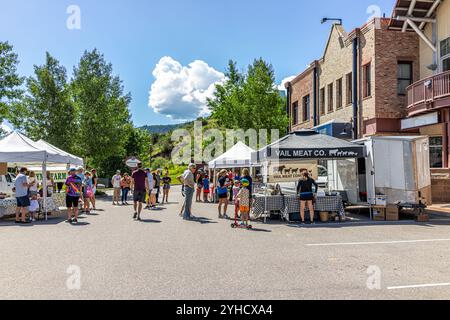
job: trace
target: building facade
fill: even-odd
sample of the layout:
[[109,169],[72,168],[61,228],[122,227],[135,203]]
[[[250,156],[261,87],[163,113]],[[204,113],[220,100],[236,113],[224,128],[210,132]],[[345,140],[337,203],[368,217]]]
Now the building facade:
[[402,132],[416,133],[429,136],[430,142],[430,157],[433,188],[433,202],[446,203],[450,202],[450,73],[450,1],[435,0],[427,1],[412,1],[398,0],[395,6],[390,28],[402,31],[416,33],[420,39],[420,79],[407,88],[408,100],[406,104],[406,116],[402,123]]
[[347,124],[352,138],[359,138],[372,135],[399,133],[401,128],[401,119],[407,115],[406,106],[407,97],[406,92],[407,86],[420,79],[420,65],[419,58],[420,48],[419,37],[414,33],[405,33],[389,29],[390,19],[374,19],[362,27],[347,33],[341,25],[335,24],[332,29],[322,58],[312,63],[310,67],[292,81],[286,84],[288,95],[289,114],[291,121],[291,131],[322,126],[334,121]]

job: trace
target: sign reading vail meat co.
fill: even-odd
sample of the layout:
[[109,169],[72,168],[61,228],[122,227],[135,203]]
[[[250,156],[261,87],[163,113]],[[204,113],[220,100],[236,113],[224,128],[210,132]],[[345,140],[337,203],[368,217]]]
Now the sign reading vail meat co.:
[[268,157],[276,157],[280,159],[338,159],[357,158],[364,157],[364,155],[361,148],[356,147],[354,148],[347,148],[325,149],[284,149],[274,150],[268,149]]
[[273,164],[268,168],[268,183],[295,182],[299,180],[302,174],[302,170],[306,170],[310,173],[312,178],[316,180],[318,177],[318,162],[313,160],[309,161],[305,161],[293,162],[288,162]]

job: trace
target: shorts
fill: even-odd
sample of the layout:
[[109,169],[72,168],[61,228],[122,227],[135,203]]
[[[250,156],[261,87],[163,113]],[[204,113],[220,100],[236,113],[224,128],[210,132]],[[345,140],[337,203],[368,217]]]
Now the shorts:
[[71,196],[67,195],[66,198],[66,207],[69,208],[77,208],[79,203],[80,197]]
[[217,195],[219,196],[219,199],[228,199],[228,194],[226,193],[225,194],[221,194]]
[[133,194],[133,198],[134,202],[136,202],[145,203],[146,193],[146,191],[139,191],[135,190]]
[[154,189],[150,189],[148,193],[149,197],[151,195],[156,195],[157,192],[156,191],[158,190]]
[[210,192],[210,190],[208,189],[204,189],[203,192],[205,194],[209,194]]
[[303,193],[300,193],[300,200],[303,201],[313,201],[314,199],[314,195],[311,191],[311,193],[307,192]]
[[163,190],[170,190],[171,188],[171,186],[169,185],[164,185],[163,188]]
[[30,206],[30,198],[28,196],[25,196],[21,197],[17,197],[16,199],[17,203],[17,207],[20,208],[26,208]]
[[250,212],[250,208],[247,206],[240,206],[240,212],[244,214],[248,214]]

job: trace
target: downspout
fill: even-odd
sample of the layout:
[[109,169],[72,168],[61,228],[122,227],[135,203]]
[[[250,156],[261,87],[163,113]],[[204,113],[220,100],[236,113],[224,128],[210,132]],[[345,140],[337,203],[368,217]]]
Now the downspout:
[[359,36],[359,30],[357,30],[355,37],[353,40],[353,97],[353,139],[356,140],[359,138],[358,129],[359,131],[359,123],[358,119],[359,114],[358,110],[359,104],[359,97],[358,78],[359,80],[358,64]]
[[314,70],[313,75],[313,99],[314,127],[316,127],[319,125],[318,112],[318,95],[317,90],[318,86],[317,81],[318,83],[318,76],[317,63],[315,62]]
[[291,110],[291,84],[290,82],[286,84],[287,97],[286,102],[286,111],[288,118],[289,122],[287,130],[288,135],[291,131],[291,124],[292,122],[290,108]]

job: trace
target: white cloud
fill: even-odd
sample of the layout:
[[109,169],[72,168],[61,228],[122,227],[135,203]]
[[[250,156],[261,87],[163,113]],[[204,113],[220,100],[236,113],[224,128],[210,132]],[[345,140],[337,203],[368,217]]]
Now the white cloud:
[[295,76],[292,76],[288,77],[282,80],[281,84],[278,86],[278,90],[283,91],[285,91],[286,90],[285,85],[286,83],[291,81],[297,77]]
[[153,72],[155,80],[151,87],[149,95],[149,106],[157,113],[165,115],[175,120],[191,120],[202,116],[206,116],[210,113],[206,105],[207,99],[213,96],[215,89],[215,84],[225,81],[225,75],[211,67],[206,62],[197,60],[184,67],[177,61],[167,56],[160,59]]

